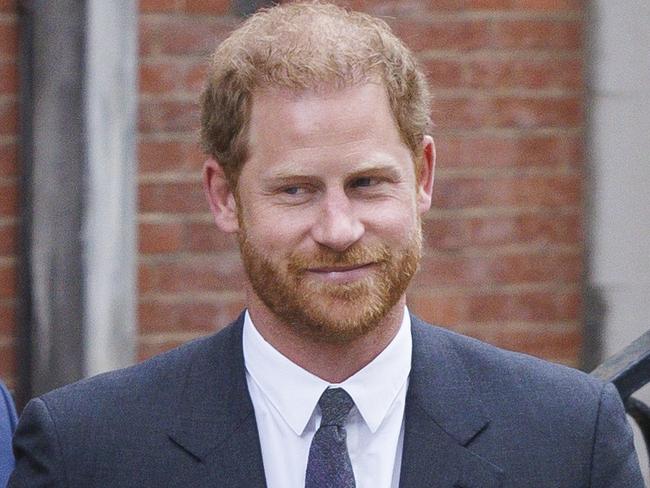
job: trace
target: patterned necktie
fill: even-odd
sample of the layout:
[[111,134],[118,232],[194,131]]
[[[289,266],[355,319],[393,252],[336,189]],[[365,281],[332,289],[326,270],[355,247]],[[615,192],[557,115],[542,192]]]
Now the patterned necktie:
[[354,475],[346,444],[346,432],[344,424],[351,409],[355,404],[346,391],[341,388],[329,388],[323,394],[318,402],[322,413],[321,425],[314,435],[310,448],[306,474],[305,488],[355,488],[355,483]]

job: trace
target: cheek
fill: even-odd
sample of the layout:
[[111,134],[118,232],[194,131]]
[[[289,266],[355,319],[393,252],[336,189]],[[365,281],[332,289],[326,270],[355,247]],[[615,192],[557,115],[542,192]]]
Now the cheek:
[[303,225],[298,218],[291,218],[287,213],[269,212],[265,212],[262,210],[257,210],[249,213],[245,218],[246,219],[244,223],[247,237],[252,244],[261,249],[265,249],[271,253],[285,253],[293,251],[300,243],[306,232]]
[[366,222],[366,232],[376,234],[388,238],[394,238],[399,240],[410,234],[413,228],[420,224],[416,211],[413,205],[384,205],[376,206],[367,213]]

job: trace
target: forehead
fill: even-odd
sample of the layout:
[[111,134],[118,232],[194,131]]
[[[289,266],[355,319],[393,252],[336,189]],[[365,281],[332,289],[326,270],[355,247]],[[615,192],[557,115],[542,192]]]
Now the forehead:
[[249,161],[264,159],[268,163],[290,156],[299,158],[303,154],[323,158],[327,153],[335,157],[356,151],[402,152],[408,150],[402,141],[388,101],[386,91],[381,84],[367,83],[362,85],[330,90],[309,90],[295,91],[284,89],[273,89],[261,90],[253,94],[249,131]]
[[404,144],[391,111],[386,91],[382,84],[368,83],[336,90],[311,90],[295,91],[274,89],[261,91],[254,94],[249,128],[249,156],[242,172],[263,179],[291,175],[320,178],[338,178],[379,167],[389,167],[410,179],[407,175],[414,172],[413,161],[408,147]]

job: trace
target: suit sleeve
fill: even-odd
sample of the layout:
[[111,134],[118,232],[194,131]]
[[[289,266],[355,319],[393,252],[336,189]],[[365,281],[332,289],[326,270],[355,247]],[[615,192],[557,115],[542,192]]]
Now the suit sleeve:
[[628,423],[620,397],[613,384],[607,384],[601,394],[593,447],[591,467],[591,488],[645,488],[644,482],[640,471],[638,458],[634,447],[632,431]]
[[8,488],[68,487],[65,479],[63,461],[59,440],[55,424],[45,403],[41,399],[37,398],[30,401],[22,413],[14,436],[13,447],[16,458],[16,466],[9,480]]

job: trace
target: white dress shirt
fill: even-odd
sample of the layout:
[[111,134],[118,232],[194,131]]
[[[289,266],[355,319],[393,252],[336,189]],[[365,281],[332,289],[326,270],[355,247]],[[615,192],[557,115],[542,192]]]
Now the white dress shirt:
[[404,431],[404,408],[411,364],[412,344],[410,315],[405,307],[401,326],[394,339],[372,362],[340,384],[331,384],[306,371],[282,355],[260,335],[246,311],[243,333],[243,349],[248,387],[255,412],[267,484],[268,488],[304,488],[310,443],[322,419],[317,403],[324,390],[331,386],[343,387],[355,402],[346,425],[348,449],[356,481],[356,488],[397,488],[399,483]]

